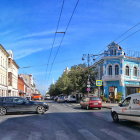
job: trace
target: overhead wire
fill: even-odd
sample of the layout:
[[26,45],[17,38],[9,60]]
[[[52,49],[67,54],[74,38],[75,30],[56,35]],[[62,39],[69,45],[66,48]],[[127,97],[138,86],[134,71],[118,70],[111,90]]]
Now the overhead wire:
[[[140,22],[138,22],[138,23],[131,27],[120,35],[114,39],[114,43],[116,41],[126,34],[131,30],[138,26],[139,24],[140,26]],[[126,37],[117,43],[118,44],[120,44],[122,42],[136,33],[140,31],[140,29],[131,34]],[[108,45],[105,47],[103,48],[105,49],[101,49],[103,50],[98,53],[99,54],[104,50],[105,50]],[[98,59],[102,56],[100,55],[96,58]]]
[[56,38],[56,37],[58,30],[60,22],[60,21],[62,14],[63,9],[65,1],[66,0],[63,0],[62,3],[60,12],[59,17],[57,22],[56,29],[53,39],[50,52],[49,55],[47,63],[46,72],[45,78],[45,82],[47,85],[46,81],[47,77],[46,79],[47,76],[48,68],[52,54],[52,53],[54,46]]
[[79,2],[79,0],[77,0],[76,4],[75,5],[70,18],[66,27],[63,35],[57,50],[51,65],[51,68],[50,68],[48,80],[50,79],[50,75],[52,71],[53,66],[56,58],[58,54],[63,41],[65,36],[70,24],[75,12]]

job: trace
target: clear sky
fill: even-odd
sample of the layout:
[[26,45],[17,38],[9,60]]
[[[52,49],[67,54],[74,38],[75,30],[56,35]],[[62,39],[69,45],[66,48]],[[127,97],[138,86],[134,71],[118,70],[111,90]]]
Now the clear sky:
[[[50,50],[54,35],[62,2],[62,0],[0,0],[0,42],[7,50],[11,49],[14,53],[14,58],[20,67],[31,66],[34,67],[23,69],[19,68],[19,73],[33,74],[36,84],[39,89],[43,93],[47,90],[48,86],[54,81],[56,81],[66,67],[70,67],[77,64],[83,63],[81,59],[83,54],[98,54],[99,52],[104,50],[106,46],[122,33],[136,24],[140,22],[140,0],[80,0],[77,8],[58,54],[49,78],[50,65],[58,48],[59,43],[62,36],[61,34],[57,35],[56,42],[53,50],[52,55],[49,66],[46,72],[48,59],[49,58]],[[75,4],[77,0],[65,0],[64,8],[60,22],[59,31],[64,31],[70,17]],[[137,32],[135,35],[129,38],[120,44],[124,49],[129,49],[133,50],[140,51],[140,32]],[[140,29],[140,25],[127,34],[128,35]]]

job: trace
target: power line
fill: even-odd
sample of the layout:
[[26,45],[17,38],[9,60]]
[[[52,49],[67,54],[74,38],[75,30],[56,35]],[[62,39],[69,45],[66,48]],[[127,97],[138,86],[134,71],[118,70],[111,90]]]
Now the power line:
[[[49,65],[45,63],[46,64],[35,65],[25,66],[19,68],[21,69],[26,69],[36,67],[43,67]],[[72,60],[76,60],[79,59],[78,56],[77,58],[67,59],[62,61],[58,61],[57,64],[60,63],[67,62]],[[50,65],[51,65],[51,64],[50,63]]]
[[58,20],[55,33],[54,35],[53,42],[52,43],[50,52],[47,64],[46,72],[45,81],[46,81],[47,74],[48,68],[48,66],[50,62],[50,60],[54,46],[56,38],[56,34],[57,34],[60,22],[60,21],[62,14],[63,9],[65,1],[66,0],[63,0],[61,7],[61,8]]
[[140,29],[136,31],[125,37],[125,38],[118,42],[118,44],[119,44],[127,39],[135,34],[140,31]]
[[[140,22],[139,22],[124,32],[115,39],[114,38],[114,42],[123,36],[131,30],[140,24]],[[138,32],[139,30],[129,35],[128,36],[117,43],[118,44],[122,42],[131,36]],[[103,49],[98,53],[100,53],[104,50],[106,49],[107,45],[106,47],[103,48],[105,49]],[[98,56],[100,57],[97,57],[98,60],[101,56]]]
[[65,32],[64,30],[65,33],[63,35],[59,45],[56,53],[52,62],[52,64],[50,70],[48,80],[50,77],[50,76],[54,63],[56,58],[58,54],[63,41],[65,36],[70,24],[74,14],[79,2],[79,0],[77,0],[77,1],[74,8],[71,16],[66,27]]
[[140,22],[136,24],[130,28],[120,35],[115,39],[114,38],[114,42],[123,36],[131,30],[140,24]]

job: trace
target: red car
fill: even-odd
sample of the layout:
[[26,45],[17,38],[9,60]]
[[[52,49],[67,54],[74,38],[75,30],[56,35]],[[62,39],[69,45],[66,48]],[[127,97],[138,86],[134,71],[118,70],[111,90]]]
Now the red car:
[[85,97],[81,100],[80,104],[82,109],[83,108],[86,108],[87,110],[91,108],[96,108],[101,109],[102,107],[102,101],[99,97],[95,96],[91,96],[93,97]]

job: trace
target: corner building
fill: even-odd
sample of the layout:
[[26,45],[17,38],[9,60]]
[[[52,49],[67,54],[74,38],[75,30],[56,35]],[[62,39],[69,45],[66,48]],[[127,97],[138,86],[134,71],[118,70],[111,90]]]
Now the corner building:
[[118,92],[123,94],[123,98],[125,98],[127,95],[135,93],[140,93],[140,57],[132,57],[127,54],[123,51],[122,47],[117,44],[114,42],[113,42],[109,45],[108,46],[108,50],[104,51],[104,56],[98,61],[94,64],[95,70],[97,71],[97,75],[96,80],[102,80],[103,82],[103,86],[101,89],[102,93],[107,97],[108,97],[111,95],[114,99]]

